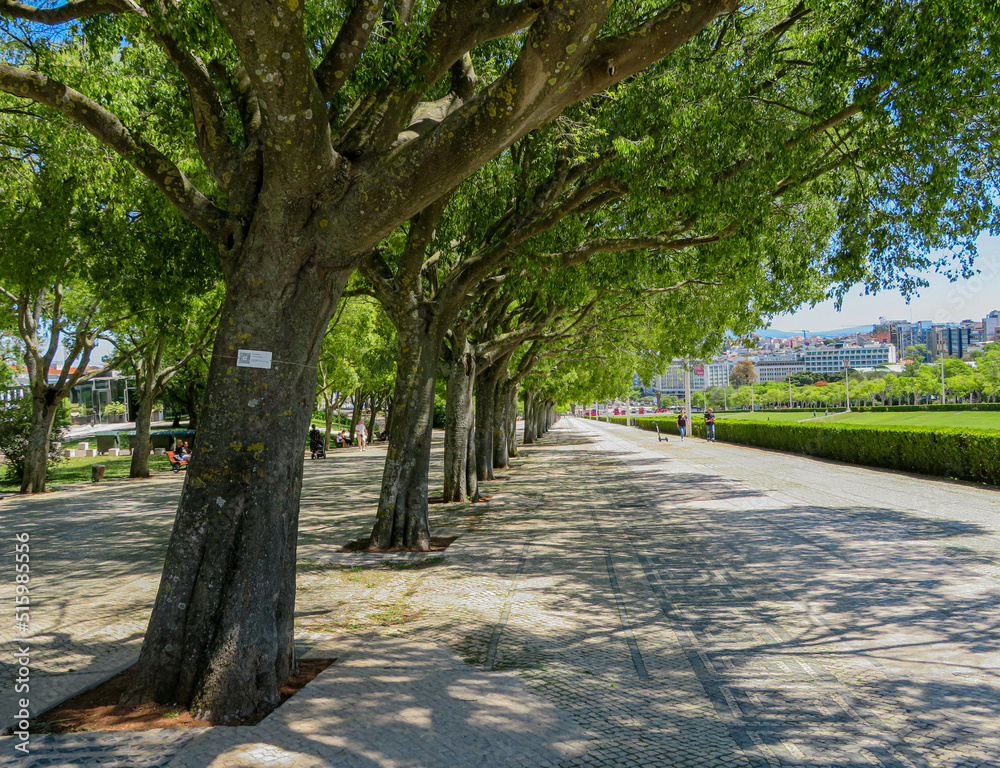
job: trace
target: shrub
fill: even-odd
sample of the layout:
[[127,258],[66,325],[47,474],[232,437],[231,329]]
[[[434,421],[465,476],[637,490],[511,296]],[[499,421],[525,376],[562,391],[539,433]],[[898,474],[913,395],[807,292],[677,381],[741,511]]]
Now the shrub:
[[[951,428],[743,421],[730,417],[716,422],[717,440],[803,454],[858,464],[1000,485],[1000,430],[967,430]],[[658,424],[661,433],[678,434],[675,419],[639,419],[636,426],[653,432]],[[692,425],[695,436],[704,436],[704,423],[696,419]],[[613,419],[614,422],[624,424],[624,419]]]
[[103,409],[103,413],[106,415],[124,415],[126,411],[124,403],[120,402],[110,402]]
[[[8,481],[19,482],[23,479],[31,421],[32,400],[26,397],[17,401],[0,403],[0,449],[6,460],[5,474]],[[49,449],[48,467],[60,461],[60,441],[65,428],[70,422],[70,402],[64,399],[56,413]]]
[[866,412],[905,412],[928,411],[1000,411],[1000,403],[967,403],[963,404],[943,404],[888,406],[856,406],[852,410]]

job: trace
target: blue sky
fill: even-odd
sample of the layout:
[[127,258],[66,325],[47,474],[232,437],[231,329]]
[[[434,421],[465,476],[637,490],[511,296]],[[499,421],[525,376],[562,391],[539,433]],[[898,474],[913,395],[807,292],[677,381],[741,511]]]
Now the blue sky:
[[955,322],[965,319],[981,320],[989,311],[1000,308],[1000,238],[983,235],[978,240],[979,256],[975,264],[979,274],[970,279],[951,282],[944,276],[932,272],[922,275],[930,284],[908,303],[898,292],[886,291],[867,296],[857,289],[845,297],[841,311],[837,313],[832,300],[821,303],[812,308],[804,308],[794,313],[776,316],[770,324],[771,329],[786,331],[806,330],[813,331],[832,330],[875,323],[879,318],[913,320],[930,320],[934,322]]

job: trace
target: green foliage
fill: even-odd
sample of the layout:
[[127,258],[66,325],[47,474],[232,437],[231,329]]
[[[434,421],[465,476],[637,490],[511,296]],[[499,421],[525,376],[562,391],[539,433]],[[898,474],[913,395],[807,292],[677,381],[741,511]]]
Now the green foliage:
[[794,452],[865,465],[955,478],[1000,485],[1000,431],[884,426],[877,427],[831,424],[751,423],[728,419],[717,423],[718,440]]
[[[717,440],[776,450],[787,451],[857,464],[1000,485],[1000,430],[971,430],[925,427],[861,426],[857,425],[746,421],[730,417],[716,421]],[[640,418],[635,421],[639,428],[653,432],[658,425],[661,433],[678,434],[676,421],[659,418]],[[704,422],[696,417],[691,426],[693,436],[704,437]],[[624,424],[624,419],[612,417],[614,423]]]
[[865,412],[908,412],[931,411],[1000,411],[1000,403],[964,403],[958,404],[945,404],[901,405],[895,406],[868,406],[852,407],[852,411]]
[[[31,427],[32,403],[30,398],[23,398],[16,401],[0,402],[0,451],[6,458],[5,476],[9,481],[19,483],[23,476],[28,445],[28,439]],[[51,467],[61,460],[60,453],[60,441],[65,429],[71,423],[70,406],[68,400],[63,400],[56,413],[50,439],[48,455],[48,467]]]
[[446,403],[444,398],[440,395],[436,395],[435,398],[432,417],[432,425],[433,429],[445,429],[446,409]]

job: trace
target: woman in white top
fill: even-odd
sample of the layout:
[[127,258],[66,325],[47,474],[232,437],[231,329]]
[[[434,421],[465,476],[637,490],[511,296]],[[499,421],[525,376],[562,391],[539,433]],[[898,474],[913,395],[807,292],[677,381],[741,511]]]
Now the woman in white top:
[[356,430],[356,436],[360,451],[365,451],[366,449],[367,432],[364,423],[359,421]]

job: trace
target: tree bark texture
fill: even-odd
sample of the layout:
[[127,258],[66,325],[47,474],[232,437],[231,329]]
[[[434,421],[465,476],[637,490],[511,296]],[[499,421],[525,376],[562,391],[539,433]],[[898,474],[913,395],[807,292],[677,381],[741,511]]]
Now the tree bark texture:
[[496,388],[499,366],[494,364],[477,372],[475,390],[475,441],[477,477],[480,482],[494,480],[494,430],[496,403]]
[[[122,703],[131,707],[150,700],[179,703],[215,722],[232,722],[268,711],[279,702],[279,689],[294,667],[293,624],[299,498],[304,455],[303,444],[312,413],[318,356],[324,332],[350,272],[317,272],[308,251],[311,244],[259,230],[250,236],[250,259],[227,280],[227,292],[210,368],[197,443],[182,495],[155,604],[139,660]],[[273,351],[271,369],[236,366],[239,349]]]
[[409,323],[397,323],[399,353],[387,452],[376,519],[371,536],[371,548],[382,549],[394,547],[423,551],[430,550],[428,519],[428,475],[430,459],[434,389],[443,335],[427,312],[421,310],[414,313]]
[[507,433],[507,442],[508,458],[515,458],[518,454],[516,432],[519,384],[511,381],[511,385],[507,389],[506,395]]
[[135,409],[135,435],[130,438],[131,458],[129,476],[135,478],[146,478],[150,477],[149,462],[151,439],[150,435],[153,400],[151,389],[144,386]]
[[493,448],[493,469],[509,467],[508,422],[510,418],[508,390],[513,384],[509,378],[508,364],[510,357],[510,353],[498,359],[496,365],[496,375],[494,397]]
[[467,445],[468,453],[465,464],[466,470],[466,494],[469,501],[476,502],[480,501],[480,494],[476,454],[476,421],[474,404],[470,403],[470,412],[471,416],[469,428]]
[[464,502],[469,495],[468,476],[468,462],[470,454],[475,450],[473,391],[476,375],[476,359],[468,340],[467,334],[456,328],[454,340],[455,359],[453,359],[447,385],[445,431],[444,468],[444,502]]
[[40,393],[34,394],[30,428],[25,456],[24,470],[20,489],[21,493],[39,493],[44,491],[46,486],[48,457],[54,420],[60,403],[63,398],[54,389],[46,387]]
[[533,390],[525,390],[524,394],[525,408],[524,420],[523,441],[525,445],[532,444],[536,441],[537,430],[536,395],[537,393]]

